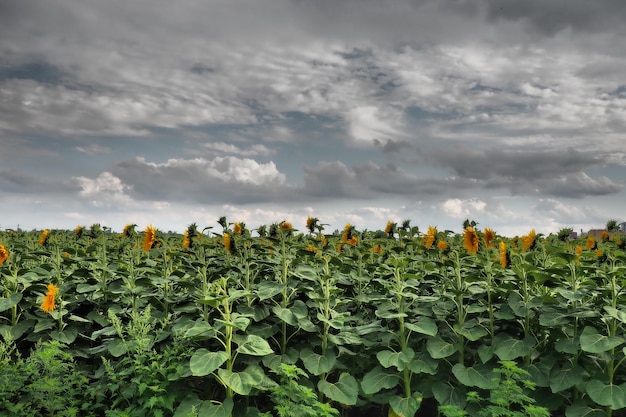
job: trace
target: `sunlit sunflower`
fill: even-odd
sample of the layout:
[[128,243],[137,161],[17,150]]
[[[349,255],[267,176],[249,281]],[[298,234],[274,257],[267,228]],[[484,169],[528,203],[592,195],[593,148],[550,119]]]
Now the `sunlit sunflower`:
[[499,260],[502,267],[505,268],[510,264],[510,256],[506,245],[504,241],[500,241],[499,246]]
[[373,252],[379,254],[381,254],[383,251],[382,245],[376,244],[373,249]]
[[189,237],[189,231],[187,230],[186,229],[183,235],[182,247],[186,249],[190,248],[191,244],[191,241]]
[[436,241],[437,229],[435,226],[429,226],[428,229],[427,233],[425,236],[424,244],[426,248],[426,249],[430,249]]
[[592,250],[596,249],[597,245],[596,246],[596,242],[593,236],[589,236],[586,241],[586,245],[585,245],[587,249]]
[[347,223],[344,228],[342,234],[341,238],[341,242],[348,242],[352,237],[352,232],[354,228],[350,223]]
[[348,242],[351,246],[356,246],[358,243],[358,238],[356,236],[352,236]]
[[49,233],[50,235],[50,230],[48,229],[44,229],[46,230],[43,230],[38,241],[39,245],[44,246],[48,243]]
[[575,252],[577,256],[578,255],[582,254],[583,250],[583,248],[579,245],[578,244],[575,248]]
[[0,244],[0,265],[1,265],[7,260],[9,256],[9,252],[8,251],[5,247],[4,245]]
[[293,227],[291,223],[286,221],[282,221],[279,225],[279,229],[283,235],[287,236],[291,236],[293,232]]
[[243,232],[243,228],[241,223],[237,222],[233,224],[233,233],[237,235],[241,235]]
[[601,239],[604,241],[608,241],[610,239],[610,235],[609,235],[608,231],[604,230],[601,234]]
[[81,237],[84,231],[84,230],[83,226],[79,225],[74,229],[74,234],[79,238]]
[[153,248],[154,248],[157,240],[156,231],[156,229],[152,226],[154,225],[150,225],[145,229],[144,233],[144,237],[142,243],[142,247],[144,251],[149,251]]
[[464,239],[464,246],[468,252],[468,253],[472,254],[476,254],[478,252],[479,244],[479,238],[477,233],[474,228],[470,226],[465,229],[463,237]]
[[437,248],[440,250],[438,251],[445,252],[448,248],[449,247],[447,243],[447,242],[441,240],[437,242]]
[[55,300],[56,302],[56,295],[58,291],[58,287],[53,284],[49,284],[47,287],[47,292],[41,305],[42,310],[48,314],[56,308]]
[[222,238],[224,248],[225,248],[228,253],[231,253],[233,248],[233,243],[231,237],[229,233],[224,233],[223,236],[223,240]]
[[603,252],[602,250],[598,249],[596,249],[595,254],[596,252],[596,256],[599,258],[602,257],[604,253]]
[[525,251],[532,249],[534,247],[536,240],[536,233],[534,229],[532,229],[528,234],[521,237],[522,245],[522,249]]
[[493,248],[494,246],[496,236],[494,231],[490,228],[485,228],[483,234],[484,244],[485,242],[485,247],[489,248]]

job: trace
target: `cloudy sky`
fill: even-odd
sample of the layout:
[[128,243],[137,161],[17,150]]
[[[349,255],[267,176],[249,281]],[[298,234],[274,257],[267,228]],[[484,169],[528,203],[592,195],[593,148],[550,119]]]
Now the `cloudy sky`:
[[604,226],[609,219],[626,220],[626,16],[625,0],[137,0],[0,0],[0,228],[71,228],[99,223],[118,231],[127,223],[180,231],[194,221],[201,228],[215,225],[220,216],[254,227],[287,219],[303,231],[306,216],[316,216],[331,231],[349,222],[361,229],[382,229],[389,220],[458,231],[466,217],[509,237],[533,229],[546,234],[567,226],[578,230]]

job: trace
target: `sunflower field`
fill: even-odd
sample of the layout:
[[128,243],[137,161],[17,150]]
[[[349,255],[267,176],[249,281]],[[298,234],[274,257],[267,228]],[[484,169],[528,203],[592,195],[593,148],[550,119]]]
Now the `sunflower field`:
[[626,398],[626,236],[606,233],[599,240],[586,236],[572,240],[555,235],[529,234],[511,239],[469,224],[460,235],[431,226],[423,233],[407,221],[401,227],[389,221],[383,231],[360,231],[348,223],[342,233],[327,234],[317,218],[309,218],[300,232],[286,221],[250,230],[242,223],[229,223],[221,217],[218,230],[190,225],[182,234],[162,232],[152,226],[138,231],[130,224],[119,234],[95,225],[68,230],[0,231],[0,416],[209,416],[213,417],[358,416],[626,416]]

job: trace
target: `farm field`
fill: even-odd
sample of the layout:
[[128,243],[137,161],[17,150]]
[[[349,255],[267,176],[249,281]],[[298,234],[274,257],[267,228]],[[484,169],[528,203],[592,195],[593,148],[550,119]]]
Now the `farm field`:
[[328,234],[318,219],[310,218],[300,227],[284,222],[248,230],[245,225],[220,218],[216,226],[203,229],[193,224],[180,234],[128,225],[121,234],[94,225],[73,230],[0,231],[0,409],[3,416],[210,416],[214,417],[295,416],[588,416],[624,416],[626,408],[626,236],[607,232],[599,239],[534,233],[509,239],[473,223],[461,233],[389,223],[380,231],[361,231],[348,224],[340,234]]

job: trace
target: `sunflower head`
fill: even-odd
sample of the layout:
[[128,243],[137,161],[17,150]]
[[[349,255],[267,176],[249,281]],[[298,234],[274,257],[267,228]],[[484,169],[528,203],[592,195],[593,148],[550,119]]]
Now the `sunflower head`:
[[54,285],[55,284],[50,283],[47,287],[47,292],[41,305],[42,310],[48,314],[56,308],[55,300],[56,302],[56,296],[59,288]]
[[84,230],[83,226],[79,225],[74,229],[74,234],[79,238],[81,237],[84,231]]
[[318,225],[319,221],[319,219],[318,218],[309,216],[306,221],[306,227],[309,231],[310,233],[314,233],[314,232]]
[[587,249],[592,250],[596,249],[597,245],[595,240],[593,236],[588,236],[587,240],[586,241],[586,245],[585,245]]
[[478,235],[476,231],[473,227],[469,226],[465,228],[463,236],[464,244],[465,249],[471,254],[477,254],[479,247],[479,239]]
[[50,234],[50,230],[48,229],[44,229],[46,230],[43,230],[40,236],[38,243],[39,245],[43,246],[47,245],[49,236]]
[[397,224],[391,221],[388,221],[385,228],[384,232],[390,237],[393,237],[396,231],[396,228]]
[[485,245],[485,247],[489,248],[493,248],[494,246],[496,236],[495,235],[494,231],[490,228],[485,228],[483,234],[483,238]]
[[429,226],[428,229],[427,233],[424,238],[424,245],[426,249],[430,249],[435,243],[437,235],[437,228],[434,226]]
[[156,246],[157,240],[157,232],[153,225],[146,226],[144,233],[144,237],[142,243],[142,247],[144,251],[149,251]]
[[447,251],[449,247],[446,241],[442,240],[441,240],[437,242],[437,247],[440,252],[445,252]]
[[347,243],[352,237],[352,234],[354,230],[354,226],[353,226],[349,223],[347,223],[344,228],[342,234],[341,238],[341,242]]
[[536,243],[536,233],[534,229],[532,229],[528,234],[521,237],[522,243],[522,248],[525,252],[534,248]]
[[224,233],[223,235],[222,242],[225,249],[228,254],[231,254],[235,252],[235,245],[233,240],[230,234],[228,233]]
[[7,260],[9,256],[9,252],[8,251],[3,244],[0,244],[0,265],[1,265]]
[[510,265],[510,255],[507,249],[507,247],[504,241],[500,241],[499,246],[499,260],[502,267],[505,268]]
[[383,248],[380,244],[376,244],[373,248],[373,252],[378,254],[382,254],[383,250]]

